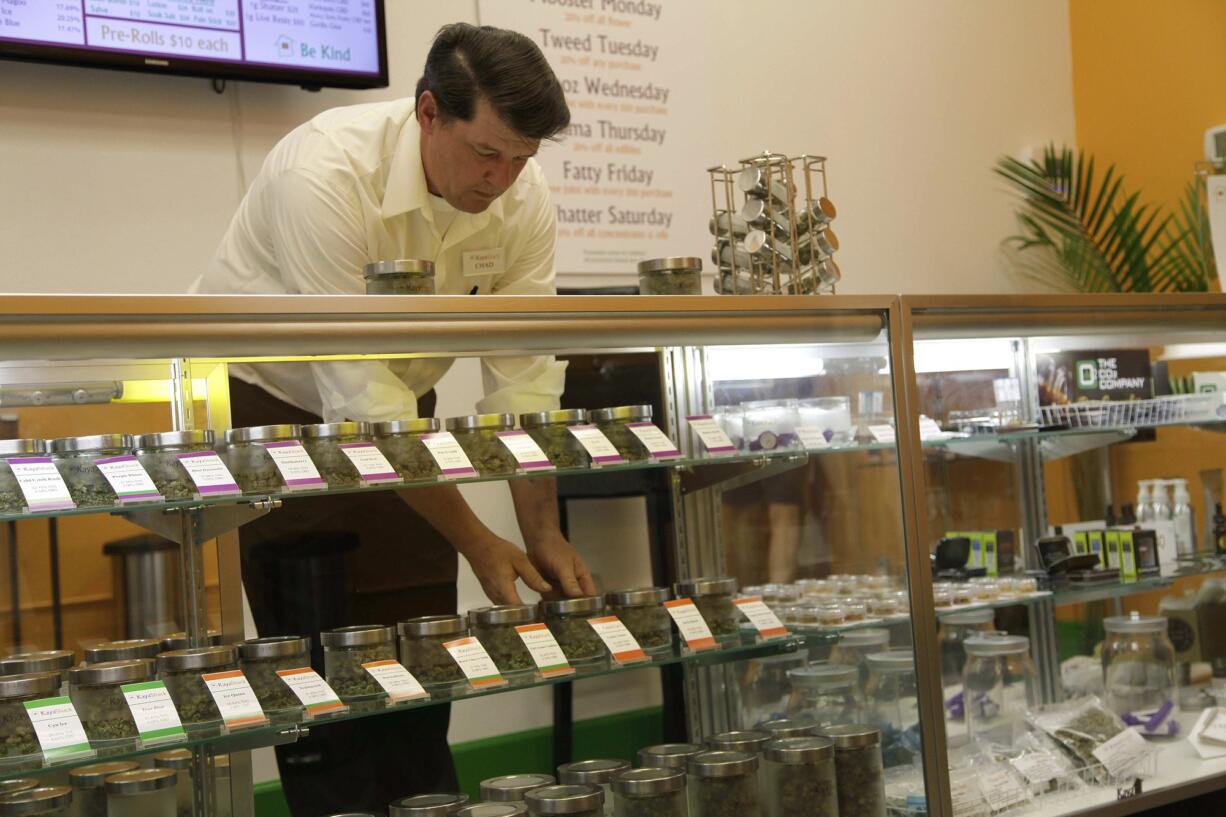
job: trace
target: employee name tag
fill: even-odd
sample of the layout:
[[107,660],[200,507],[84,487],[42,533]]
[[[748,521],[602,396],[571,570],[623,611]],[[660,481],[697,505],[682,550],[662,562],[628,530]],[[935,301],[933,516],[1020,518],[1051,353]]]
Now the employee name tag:
[[463,276],[468,277],[503,274],[505,270],[504,252],[503,248],[495,248],[491,249],[477,250],[461,253],[461,264]]

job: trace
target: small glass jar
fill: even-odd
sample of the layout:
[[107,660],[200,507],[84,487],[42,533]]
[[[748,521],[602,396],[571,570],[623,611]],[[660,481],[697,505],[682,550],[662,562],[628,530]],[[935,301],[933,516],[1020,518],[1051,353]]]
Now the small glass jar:
[[481,781],[479,788],[481,799],[488,802],[523,802],[527,792],[540,788],[555,785],[555,780],[553,776],[545,774],[518,774],[495,777]]
[[40,746],[24,706],[27,702],[61,695],[61,675],[57,672],[43,672],[41,673],[0,676],[0,758],[8,759],[25,758],[40,753]]
[[871,726],[859,725],[840,725],[823,730],[823,736],[833,741],[837,781],[838,817],[886,817],[886,801],[884,783],[884,771],[879,732]]
[[194,798],[193,781],[193,755],[190,749],[175,749],[153,755],[154,768],[174,770],[176,774],[176,817],[193,817],[193,802]]
[[66,817],[72,798],[72,790],[66,786],[42,786],[0,796],[0,817]]
[[91,744],[100,747],[136,742],[139,733],[121,686],[125,684],[153,681],[154,662],[147,659],[133,659],[78,666],[68,669],[71,686],[71,699]]
[[55,439],[50,441],[48,447],[56,467],[63,478],[71,496],[77,507],[104,507],[117,503],[117,495],[96,464],[98,460],[132,453],[133,437],[125,434],[103,434]]
[[760,596],[764,604],[773,609],[794,605],[800,603],[802,598],[800,588],[796,586],[783,584],[768,584],[757,588],[745,588],[743,592],[747,596]]
[[342,700],[383,695],[383,689],[364,668],[363,664],[385,660],[397,660],[394,628],[381,625],[356,625],[325,631],[320,636],[324,654],[326,681]]
[[965,641],[970,637],[994,631],[994,610],[989,608],[942,615],[939,619],[938,644],[941,661],[942,683],[950,694],[962,684],[962,673],[966,660]]
[[398,623],[400,662],[422,685],[429,688],[444,687],[465,681],[465,676],[461,668],[443,645],[447,642],[468,636],[469,631],[463,617],[456,615],[435,615],[412,618]]
[[699,744],[685,743],[667,743],[644,747],[637,752],[637,762],[640,767],[655,768],[686,769],[689,759],[708,750]]
[[973,585],[965,582],[960,584],[955,584],[952,589],[952,601],[955,606],[975,603],[977,599],[977,593]]
[[555,467],[559,469],[572,468],[587,468],[590,464],[590,457],[581,443],[570,431],[570,427],[588,423],[588,413],[582,409],[565,409],[521,414],[519,418],[521,427],[535,441]]
[[515,627],[538,622],[537,609],[530,605],[497,605],[468,611],[468,622],[472,633],[482,645],[503,675],[513,675],[532,671],[536,667],[532,657]]
[[162,496],[168,501],[190,500],[198,496],[197,488],[177,455],[183,453],[211,451],[215,448],[214,431],[207,429],[184,431],[175,431],[141,435],[135,439],[135,454]]
[[867,605],[862,601],[852,599],[842,602],[845,623],[854,623],[863,621],[867,619]]
[[435,273],[433,261],[414,259],[398,259],[374,262],[364,265],[363,274],[367,295],[435,295]]
[[1020,577],[1015,580],[1018,594],[1032,594],[1038,592],[1037,582],[1035,578],[1031,577]]
[[712,751],[697,755],[689,761],[688,770],[691,812],[694,817],[761,817],[759,769],[759,755],[736,751]]
[[674,589],[676,598],[690,598],[698,609],[716,640],[721,642],[738,641],[740,636],[739,621],[740,614],[733,602],[733,598],[737,591],[737,583],[735,578],[727,577],[704,577],[678,582]]
[[773,719],[756,724],[754,729],[768,734],[773,739],[807,737],[812,737],[817,725],[816,721],[801,714],[787,717]]
[[172,769],[141,769],[114,774],[106,778],[107,817],[175,817],[177,810],[175,790],[176,774]]
[[767,400],[742,403],[744,411],[744,427],[748,450],[753,451],[770,451],[791,448],[800,444],[795,430],[799,420],[797,400]]
[[[191,646],[186,632],[181,631],[160,636],[160,652],[168,652],[187,649]],[[206,632],[207,646],[221,646],[221,634],[219,630],[211,629]]]
[[933,586],[933,596],[934,608],[939,609],[946,609],[953,606],[953,589],[949,586]]
[[875,618],[884,618],[898,615],[903,613],[904,609],[899,602],[898,598],[893,593],[886,593],[879,597],[868,599],[866,603],[869,616]]
[[810,736],[776,739],[767,744],[763,757],[765,789],[765,817],[839,817],[833,742],[828,739]]
[[638,267],[639,295],[701,295],[702,284],[701,280],[702,260],[696,257],[667,257],[640,261]]
[[624,459],[631,462],[648,460],[651,455],[646,447],[630,429],[629,424],[635,422],[651,422],[653,413],[652,405],[629,405],[597,409],[589,412],[590,421],[597,426]]
[[13,439],[11,440],[0,440],[0,514],[19,514],[27,511],[27,503],[18,481],[7,461],[8,457],[37,457],[46,455],[46,442],[40,439]]
[[832,582],[827,579],[808,579],[797,583],[801,593],[802,597],[810,601],[819,602],[824,599],[832,599],[835,595],[835,588]]
[[837,603],[819,605],[816,609],[816,615],[819,625],[828,627],[841,625],[846,622],[845,614],[842,605]]
[[467,455],[474,468],[483,476],[514,475],[518,468],[518,462],[498,437],[497,433],[514,429],[515,417],[511,413],[472,415],[448,418],[445,422],[445,429],[450,432]]
[[818,429],[829,445],[836,446],[848,445],[854,441],[854,427],[851,419],[850,398],[845,396],[836,396],[805,399],[800,400],[798,404],[799,424],[804,427]]
[[688,817],[686,786],[686,772],[679,768],[640,768],[622,772],[612,783],[614,817]]
[[596,786],[601,789],[604,807],[607,817],[611,817],[613,809],[612,783],[617,776],[631,769],[631,763],[620,759],[591,759],[563,764],[558,767],[557,776],[559,783],[568,785],[581,784]]
[[38,779],[28,778],[12,778],[0,782],[0,796],[30,790],[38,787],[39,783]]
[[1037,675],[1029,654],[1029,639],[1023,636],[978,633],[965,639],[966,660],[962,675],[964,707],[970,739],[985,745],[1012,748],[1016,739],[1027,731],[1025,716],[1028,708],[1037,705]]
[[238,669],[237,649],[232,646],[214,646],[210,647],[181,649],[160,654],[157,660],[160,679],[164,682],[184,727],[207,727],[221,722],[221,715],[211,693],[202,677],[206,673],[229,671]]
[[72,791],[72,800],[69,810],[70,817],[107,817],[107,806],[105,784],[106,778],[112,775],[137,770],[140,764],[130,761],[111,761],[82,766],[68,771],[68,781]]
[[908,764],[920,751],[918,726],[918,697],[913,653],[906,649],[894,649],[867,655],[868,676],[865,695],[868,715],[873,726],[880,730],[883,761],[887,768]]
[[771,738],[770,734],[757,730],[735,730],[715,734],[707,740],[712,750],[738,752],[756,755],[760,755]]
[[454,813],[454,817],[524,817],[527,813],[527,806],[522,802],[486,802],[469,805],[459,809]]
[[164,651],[159,641],[155,639],[130,639],[118,641],[102,642],[84,650],[86,665],[116,661],[139,660],[143,659],[154,660],[159,653]]
[[240,666],[265,713],[301,709],[302,703],[277,672],[311,667],[311,642],[309,638],[297,636],[274,636],[247,640],[238,645]]
[[605,610],[604,599],[598,595],[568,599],[541,601],[541,609],[544,621],[570,663],[582,663],[598,661],[605,657],[606,649],[603,642],[588,622],[589,618],[602,616]]
[[1106,633],[1102,650],[1105,698],[1106,706],[1127,720],[1128,716],[1146,723],[1158,711],[1172,706],[1175,699],[1176,684],[1174,650],[1168,636],[1168,621],[1164,616],[1134,614],[1107,618],[1103,622]]
[[434,793],[413,795],[397,799],[388,805],[388,817],[452,817],[458,811],[468,805],[469,797],[465,794]]
[[533,789],[525,794],[524,799],[530,817],[553,817],[557,815],[567,815],[567,817],[604,817],[604,793],[600,787],[586,784],[575,784],[565,785],[559,784]]
[[631,633],[646,653],[668,652],[672,648],[673,640],[671,619],[663,604],[671,596],[666,588],[650,587],[606,593],[605,600],[611,614],[616,615]]
[[789,714],[823,727],[859,721],[863,714],[863,701],[860,693],[861,679],[859,670],[854,666],[830,663],[820,663],[788,671],[788,678],[792,683],[792,696],[789,706]]
[[1001,577],[996,582],[1000,598],[1004,599],[1009,598],[1015,598],[1018,594],[1018,584],[1016,579],[1012,577]]
[[440,474],[440,468],[422,440],[423,434],[436,433],[442,429],[441,421],[436,418],[429,417],[415,419],[380,422],[373,425],[374,443],[401,477],[407,482],[435,480]]
[[69,694],[72,686],[68,672],[75,659],[75,652],[67,650],[48,650],[16,654],[0,659],[0,675],[24,675],[54,672],[60,675],[63,694]]
[[300,439],[302,432],[301,426],[294,424],[270,425],[228,429],[225,435],[225,446],[222,455],[230,472],[244,493],[271,494],[280,492],[285,486],[284,480],[278,468],[263,443],[282,442]]
[[372,442],[370,423],[348,421],[342,422],[302,425],[303,446],[330,489],[360,487],[364,484],[356,467],[339,446],[349,443]]

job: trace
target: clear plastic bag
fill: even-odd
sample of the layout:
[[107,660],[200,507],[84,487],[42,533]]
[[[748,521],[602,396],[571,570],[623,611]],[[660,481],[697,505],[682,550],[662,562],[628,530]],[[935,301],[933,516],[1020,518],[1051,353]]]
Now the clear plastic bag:
[[1096,697],[1092,696],[1027,712],[1027,720],[1035,727],[1050,736],[1084,768],[1093,782],[1104,783],[1110,782],[1110,776],[1094,752],[1128,728],[1121,719]]
[[1084,789],[1085,785],[1078,774],[1077,768],[1067,754],[1053,739],[1041,732],[1029,732],[1019,738],[1006,758],[1009,763],[1026,781],[1031,795],[1035,797],[1052,794],[1077,792]]

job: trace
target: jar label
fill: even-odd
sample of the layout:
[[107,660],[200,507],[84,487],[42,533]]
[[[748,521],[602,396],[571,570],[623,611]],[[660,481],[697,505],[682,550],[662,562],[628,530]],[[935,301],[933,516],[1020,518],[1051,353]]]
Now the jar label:
[[737,599],[733,602],[756,628],[760,637],[765,640],[772,640],[788,636],[788,631],[772,610],[764,603],[760,597],[745,597]]
[[429,698],[430,696],[413,675],[401,663],[391,659],[363,663],[363,667],[387,694],[389,705],[414,700]]
[[122,685],[121,689],[143,743],[150,744],[179,740],[185,737],[183,726],[164,682],[159,680]]
[[204,497],[240,494],[241,490],[228,468],[216,452],[212,451],[181,452],[175,456],[185,469],[200,495]]
[[797,426],[795,430],[798,438],[805,449],[824,449],[829,447],[829,443],[823,430],[812,426]]
[[698,415],[686,417],[690,428],[698,437],[706,451],[711,454],[722,454],[736,452],[737,447],[716,420],[712,416]]
[[6,460],[18,482],[30,512],[72,509],[75,504],[62,477],[50,457],[14,457]]
[[1023,775],[1029,783],[1037,785],[1046,785],[1051,781],[1063,778],[1064,772],[1054,756],[1049,752],[1042,750],[1036,750],[1010,760],[1011,765]]
[[588,623],[602,640],[608,649],[613,661],[619,664],[629,664],[649,661],[648,657],[632,634],[620,619],[615,616],[605,616],[588,619]]
[[25,702],[24,706],[40,745],[45,761],[56,761],[94,755],[87,735],[76,711],[68,696],[57,697]]
[[669,459],[680,458],[682,454],[670,438],[660,429],[650,422],[632,422],[627,424],[630,430],[644,445],[653,459]]
[[460,667],[473,689],[484,689],[506,685],[507,681],[501,675],[497,667],[480,642],[474,637],[466,637],[443,643],[444,647]]
[[871,435],[876,443],[885,444],[894,444],[896,440],[896,433],[893,426],[886,424],[880,425],[869,425],[868,428]]
[[227,729],[238,729],[266,725],[268,721],[254,692],[246,678],[240,670],[232,670],[200,675],[213,697]]
[[497,431],[496,435],[515,458],[520,468],[525,471],[552,470],[554,466],[533,438],[521,430]]
[[132,454],[98,459],[94,463],[115,492],[119,503],[136,502],[160,502],[163,498],[139,460]]
[[1130,728],[1127,728],[1092,751],[1093,756],[1099,760],[1112,778],[1117,778],[1132,770],[1150,755],[1150,746],[1138,732]]
[[1026,788],[1016,775],[1006,767],[997,765],[980,773],[979,780],[980,788],[993,814],[997,814],[1028,802],[1029,796]]
[[338,448],[342,451],[358,471],[363,483],[368,485],[379,484],[398,483],[403,481],[382,452],[371,443],[367,442],[339,443]]
[[327,488],[327,483],[320,475],[314,463],[300,442],[296,440],[261,443],[269,454],[285,482],[285,490],[291,491],[306,490],[315,490]]
[[475,477],[478,473],[471,463],[467,455],[458,442],[450,432],[443,431],[422,435],[421,440],[437,463],[443,478],[452,478]]
[[676,625],[688,649],[692,651],[699,651],[717,648],[717,644],[707,623],[693,601],[687,598],[683,598],[664,602],[665,607]]
[[985,801],[976,776],[969,775],[957,780],[950,780],[952,813],[956,817],[980,817],[985,809]]
[[568,430],[580,443],[590,456],[592,464],[596,466],[616,464],[624,464],[626,461],[599,428],[591,424],[577,424],[568,426]]
[[277,675],[290,689],[303,705],[307,718],[315,718],[327,715],[339,714],[348,711],[348,706],[342,702],[325,680],[309,667],[276,671]]
[[515,629],[531,655],[540,675],[546,678],[572,674],[576,671],[570,665],[560,645],[544,623],[517,625]]

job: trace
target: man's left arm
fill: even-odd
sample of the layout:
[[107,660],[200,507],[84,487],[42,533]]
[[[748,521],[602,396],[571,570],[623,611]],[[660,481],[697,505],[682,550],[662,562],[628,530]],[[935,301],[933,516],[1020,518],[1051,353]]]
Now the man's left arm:
[[590,573],[582,558],[561,533],[558,515],[556,481],[553,477],[538,477],[530,479],[513,480],[508,482],[528,557],[535,568],[553,584],[554,590],[548,595],[573,597],[595,595],[597,591]]

